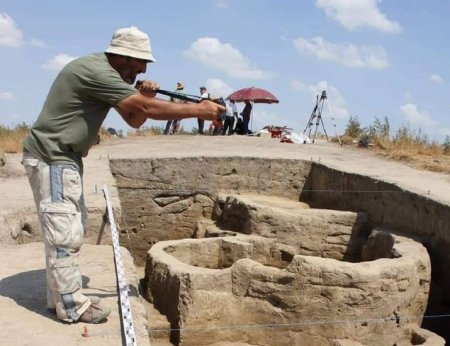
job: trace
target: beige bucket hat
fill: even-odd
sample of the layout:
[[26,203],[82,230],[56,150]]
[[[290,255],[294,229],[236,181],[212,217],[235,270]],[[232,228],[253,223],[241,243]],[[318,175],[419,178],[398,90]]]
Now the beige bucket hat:
[[107,53],[111,53],[135,58],[149,61],[150,62],[156,62],[152,54],[149,36],[145,33],[141,31],[136,27],[132,26],[133,27],[123,28],[119,29],[114,32],[110,45],[106,50]]

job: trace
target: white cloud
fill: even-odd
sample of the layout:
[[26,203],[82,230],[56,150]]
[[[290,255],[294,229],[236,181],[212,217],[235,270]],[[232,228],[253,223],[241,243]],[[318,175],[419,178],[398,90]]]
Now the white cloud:
[[338,44],[327,41],[321,37],[315,37],[309,40],[302,37],[300,37],[292,41],[295,47],[300,54],[305,54],[313,56],[320,60],[327,61],[331,61],[347,67],[356,68],[365,68],[378,69],[387,68],[389,64],[386,53],[383,47],[379,46],[358,46],[350,43]]
[[[345,101],[339,90],[335,87],[330,84],[326,81],[321,81],[316,84],[311,85],[307,85],[302,82],[294,79],[291,83],[291,87],[295,90],[302,92],[306,92],[310,94],[313,102],[311,105],[311,110],[313,110],[316,101],[316,97],[318,94],[320,99],[322,91],[326,91],[328,104],[324,105],[323,112],[322,110],[323,119],[333,117],[337,119],[341,119],[349,117],[349,112],[347,109]],[[327,108],[329,104],[330,109]],[[329,113],[331,108],[331,114]]]
[[66,64],[75,59],[77,57],[73,57],[66,54],[58,54],[41,66],[46,70],[55,71],[59,72]]
[[301,91],[307,91],[308,89],[307,85],[302,82],[298,80],[292,80],[291,82],[291,86],[294,90]]
[[437,84],[441,84],[445,82],[444,81],[443,77],[438,74],[434,74],[430,75],[430,80],[435,83]]
[[228,85],[221,80],[219,79],[208,79],[205,84],[205,85],[212,96],[220,96],[225,98],[226,97],[230,94],[232,93],[233,89]]
[[407,103],[400,107],[401,112],[406,121],[414,125],[423,126],[428,127],[437,125],[437,122],[433,120],[427,111],[423,110],[419,110],[416,105],[411,103]]
[[15,96],[10,92],[0,92],[0,101],[6,101],[15,99]]
[[215,6],[219,8],[228,8],[230,7],[229,0],[214,0]]
[[229,76],[235,78],[243,78],[259,80],[271,78],[271,73],[257,68],[245,57],[241,54],[239,50],[235,48],[230,44],[226,43],[221,43],[217,38],[205,37],[199,39],[192,43],[189,49],[183,52],[183,55],[188,58],[199,62],[204,65],[223,71]]
[[23,42],[23,36],[21,31],[16,25],[14,21],[8,14],[4,13],[0,13],[0,47],[20,47]]
[[370,27],[385,33],[397,33],[401,31],[401,26],[397,22],[387,19],[385,14],[381,13],[378,7],[378,3],[382,0],[316,0],[316,7],[323,9],[328,17],[338,22],[346,28],[350,30],[356,29],[362,27]]
[[47,46],[46,43],[40,40],[35,39],[31,39],[27,42],[29,42],[29,44],[35,47],[39,48],[43,48]]

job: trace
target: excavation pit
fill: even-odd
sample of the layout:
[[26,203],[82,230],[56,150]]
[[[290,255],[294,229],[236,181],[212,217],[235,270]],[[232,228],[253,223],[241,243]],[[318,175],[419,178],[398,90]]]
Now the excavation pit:
[[[392,345],[405,333],[403,327],[412,322],[417,329],[422,320],[404,321],[401,316],[422,316],[426,308],[430,279],[430,266],[428,254],[423,246],[413,240],[382,231],[373,231],[362,250],[373,260],[356,263],[350,263],[328,258],[300,255],[294,247],[280,243],[275,239],[249,235],[239,235],[231,237],[166,241],[155,244],[148,253],[145,281],[148,295],[161,313],[165,314],[175,331],[171,337],[173,342],[180,345],[209,345],[215,342],[245,342],[256,345],[294,344],[325,345],[336,339],[350,339],[369,345]],[[374,258],[371,252],[380,243],[386,243],[386,238],[392,239],[391,258]],[[374,344],[373,337],[375,333],[378,339]],[[269,325],[273,328],[262,328]]]
[[[86,187],[90,226],[86,243],[95,243],[104,211],[104,201],[98,189],[106,181],[112,192],[122,244],[131,250],[136,266],[145,265],[147,250],[162,240],[232,235],[239,240],[240,233],[276,240],[284,249],[270,262],[234,256],[237,260],[215,260],[227,252],[221,250],[200,262],[184,262],[185,250],[180,251],[173,259],[191,268],[224,272],[231,270],[241,261],[253,261],[266,268],[285,271],[298,256],[317,258],[352,265],[399,259],[395,253],[389,252],[394,257],[362,261],[362,249],[373,226],[379,226],[383,229],[401,231],[426,246],[432,259],[434,287],[439,288],[437,297],[431,298],[432,305],[449,298],[444,294],[450,287],[450,277],[446,269],[450,260],[448,256],[450,210],[445,195],[445,185],[426,194],[421,187],[430,188],[430,178],[416,174],[423,184],[410,184],[402,178],[406,169],[377,164],[366,165],[365,160],[354,161],[353,155],[342,157],[337,153],[333,164],[329,164],[332,157],[322,158],[323,164],[313,162],[311,150],[320,146],[309,147],[306,156],[294,153],[296,148],[283,146],[277,155],[292,159],[275,159],[267,157],[274,144],[270,142],[270,148],[259,142],[251,151],[253,156],[256,152],[262,158],[238,157],[202,157],[162,158],[166,153],[156,139],[127,149],[124,156],[100,154],[95,153],[89,157],[87,182]],[[281,231],[288,223],[267,213],[255,223],[251,207],[245,222],[235,217],[233,223],[222,216],[230,211],[224,209],[222,201],[237,196],[241,199],[252,193],[272,200],[271,205],[264,205],[275,209],[282,199],[300,204],[298,200],[308,203],[309,208],[297,207],[293,209],[311,209],[303,212],[305,217],[332,214],[336,211],[351,212],[354,223],[350,221],[342,228],[342,218],[338,218],[333,233],[319,238],[320,230],[334,224],[324,221],[321,227],[310,228],[306,234],[314,235],[314,243],[298,242],[294,231],[309,226],[307,221],[285,231],[285,239],[276,236],[276,226]],[[0,218],[6,219],[2,242],[30,242],[40,239],[33,208],[11,211],[7,208]],[[269,323],[263,327],[255,316],[254,325],[247,325],[257,334],[256,330],[262,328],[274,331],[274,335],[261,343],[278,345],[279,329],[288,334],[301,329],[299,322],[295,325],[273,326]],[[204,138],[183,138],[183,149],[170,147],[171,153],[202,154],[195,142]],[[429,340],[418,329],[415,321],[414,331],[397,340],[409,340],[409,344],[428,344]],[[447,336],[446,319],[428,319],[428,328]],[[98,166],[111,167],[111,182],[91,169]],[[186,333],[196,334],[199,330],[183,329],[177,338],[186,345]],[[222,328],[245,329],[238,318]],[[181,309],[186,297],[172,301],[174,311]],[[208,318],[211,328],[223,324],[211,314]],[[219,156],[229,154],[222,144],[216,152]],[[355,328],[355,334],[371,323],[365,321]],[[335,338],[332,343],[346,344],[347,339]],[[382,321],[374,335],[384,334]],[[295,248],[294,255],[283,247],[290,245]],[[175,278],[171,284],[174,290],[180,284]],[[108,244],[108,234],[104,233],[102,244]],[[251,198],[254,204],[264,204],[262,200]],[[402,322],[402,316],[393,316],[392,320]],[[429,310],[427,315],[437,315],[438,310]],[[208,145],[201,145],[209,150],[212,139],[208,138]],[[324,246],[320,246],[319,239],[326,239]],[[250,340],[250,330],[243,334]],[[143,154],[144,151],[153,151],[152,155]],[[183,321],[172,324],[185,326]],[[212,218],[219,227],[211,225]],[[270,302],[277,304],[277,297]],[[248,317],[244,310],[241,317]],[[5,200],[11,199],[7,193]],[[227,309],[226,300],[223,309]]]
[[[440,205],[422,201],[421,197],[400,189],[394,185],[378,181],[371,178],[337,171],[309,162],[291,160],[230,157],[202,158],[173,158],[142,160],[112,160],[112,171],[116,178],[123,209],[123,229],[129,229],[136,262],[140,265],[146,264],[147,296],[168,319],[175,330],[171,337],[174,344],[212,344],[219,332],[206,335],[198,332],[210,326],[214,329],[231,329],[227,322],[241,325],[248,313],[240,309],[240,314],[225,313],[230,319],[219,317],[212,312],[206,317],[198,317],[195,332],[184,327],[196,325],[183,318],[192,312],[188,308],[192,293],[181,290],[192,285],[190,274],[183,273],[186,282],[173,276],[151,280],[153,270],[145,258],[146,246],[159,247],[158,242],[166,240],[234,235],[236,239],[242,234],[275,240],[282,245],[294,247],[294,257],[315,258],[350,265],[398,260],[395,250],[386,258],[363,261],[363,247],[374,226],[400,231],[423,242],[430,229],[429,217],[440,214]],[[214,271],[219,278],[225,275],[230,280],[228,273],[241,261],[254,261],[242,258],[233,263],[219,260],[221,251],[218,245],[210,245],[216,248],[212,257],[207,256],[201,260],[189,258],[188,250],[174,249],[173,261],[207,281],[209,286],[225,295],[217,277],[207,277],[203,270]],[[280,344],[277,339],[292,336],[291,341],[315,345],[330,338],[326,335],[320,340],[310,335],[321,335],[319,331],[304,332],[299,340],[295,340],[296,328],[292,325],[266,335],[268,328],[253,328],[252,332],[241,332],[239,341],[257,345],[256,340],[273,340],[267,344]],[[359,334],[372,335],[384,334],[383,324],[361,322],[359,327],[349,322],[357,339]],[[284,252],[284,261],[278,263],[256,262],[265,269],[284,270],[290,265],[289,252]],[[181,296],[159,293],[154,285],[159,279],[162,287],[167,278],[170,289],[161,287],[162,292],[184,292]],[[208,300],[213,293],[201,290],[207,303],[199,310],[207,310],[219,304]],[[272,321],[263,312],[251,321],[257,326]],[[315,292],[320,298],[310,298],[321,306],[329,293],[320,290]],[[308,312],[306,322],[315,316],[322,321],[331,318],[326,311],[318,315]],[[224,301],[217,309],[226,312],[236,298]],[[398,336],[391,327],[386,329],[386,335],[394,340]],[[434,254],[440,251],[444,243],[433,243]],[[425,293],[422,298],[421,309],[425,309],[428,297]],[[387,314],[388,323],[402,319]],[[420,326],[421,315],[417,316],[415,327]],[[437,262],[437,272],[439,276],[441,263]],[[292,203],[288,209],[282,202]],[[191,251],[202,253],[201,247]],[[353,316],[350,309],[346,320]],[[290,319],[282,314],[281,321]],[[442,230],[440,226],[435,228],[435,232]],[[369,256],[380,256],[373,252]],[[393,304],[384,302],[387,307]],[[351,287],[355,284],[346,282]],[[279,300],[272,297],[272,302]],[[370,299],[374,294],[368,293]]]
[[[363,213],[309,208],[307,204],[285,199],[251,194],[233,194],[219,193],[212,216],[217,222],[204,222],[204,236],[219,235],[214,238],[176,240],[157,243],[148,251],[145,282],[148,296],[161,313],[165,314],[175,331],[171,336],[173,343],[181,345],[206,345],[224,341],[245,342],[257,345],[272,344],[294,344],[325,345],[336,339],[343,338],[373,345],[393,344],[406,334],[402,327],[411,321],[401,320],[400,316],[420,316],[413,324],[420,329],[421,317],[425,311],[431,278],[430,260],[426,249],[418,242],[380,229],[368,230],[368,215]],[[373,334],[378,333],[381,323],[386,332],[373,344]],[[279,328],[256,328],[265,325],[290,326]],[[243,331],[240,326],[254,325],[251,331]]]

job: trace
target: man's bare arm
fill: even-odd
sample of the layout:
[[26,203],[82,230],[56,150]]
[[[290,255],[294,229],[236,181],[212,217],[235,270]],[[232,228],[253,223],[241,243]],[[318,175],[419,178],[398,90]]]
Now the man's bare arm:
[[124,99],[117,105],[116,109],[122,117],[131,127],[138,128],[149,118],[157,120],[167,120],[191,118],[201,118],[207,120],[215,120],[219,115],[225,111],[225,107],[219,105],[211,101],[205,100],[197,104],[191,103],[176,103],[152,97],[140,92],[129,96]]

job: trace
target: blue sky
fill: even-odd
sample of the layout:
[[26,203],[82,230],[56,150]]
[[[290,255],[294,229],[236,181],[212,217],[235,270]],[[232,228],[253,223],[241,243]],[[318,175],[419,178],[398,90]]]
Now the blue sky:
[[[387,116],[394,132],[400,125],[409,125],[414,131],[420,129],[432,139],[442,141],[450,132],[450,73],[449,68],[450,0],[298,0],[214,0],[130,1],[102,0],[88,1],[75,0],[1,0],[0,8],[0,124],[11,126],[22,122],[33,123],[39,113],[53,79],[64,64],[76,57],[105,50],[115,29],[134,25],[149,34],[156,63],[149,65],[143,78],[158,81],[163,89],[174,89],[177,81],[184,81],[186,92],[198,95],[198,86],[205,85],[213,95],[226,96],[236,89],[252,86],[268,89],[281,101],[277,105],[255,104],[252,129],[256,130],[266,125],[286,125],[302,133],[314,106],[316,94],[326,89],[332,114],[324,108],[323,118],[327,133],[334,135],[333,116],[339,133],[343,131],[351,115],[357,117],[363,127],[370,125],[376,118]],[[127,131],[128,127],[116,113],[111,112],[104,125]],[[186,130],[195,125],[195,120],[184,120],[182,124]],[[144,126],[163,124],[149,119]],[[244,104],[238,104],[239,111]]]

